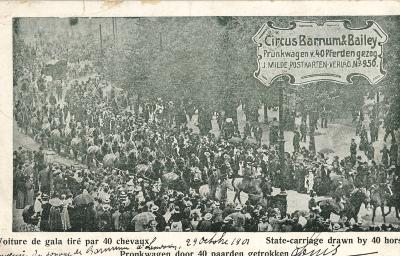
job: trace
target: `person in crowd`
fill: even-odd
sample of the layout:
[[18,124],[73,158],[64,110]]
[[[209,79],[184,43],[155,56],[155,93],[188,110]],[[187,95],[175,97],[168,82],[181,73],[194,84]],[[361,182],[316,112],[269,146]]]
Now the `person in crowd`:
[[219,231],[224,232],[236,232],[237,230],[234,226],[234,224],[233,226],[234,220],[231,218],[233,217],[228,216],[224,219],[223,224],[221,227],[221,230]]
[[[211,110],[196,105],[193,101],[141,98],[132,111],[123,99],[129,97],[113,89],[109,92],[101,90],[102,85],[110,82],[101,77],[58,83],[57,90],[51,89],[52,85],[39,79],[41,90],[33,93],[32,88],[16,89],[15,119],[21,131],[42,146],[36,151],[19,149],[13,152],[16,208],[21,209],[33,205],[40,220],[38,224],[41,231],[129,231],[171,231],[175,232],[194,231],[214,232],[257,231],[328,231],[335,226],[325,219],[321,219],[321,213],[316,204],[316,194],[337,194],[336,198],[347,200],[358,187],[374,183],[374,179],[365,179],[369,176],[377,176],[376,182],[388,180],[397,196],[395,168],[387,168],[392,165],[396,168],[398,151],[396,141],[391,142],[390,150],[383,146],[381,163],[373,164],[374,150],[360,126],[361,146],[372,164],[364,163],[358,154],[355,139],[351,141],[350,154],[344,157],[326,157],[300,146],[300,142],[306,142],[307,126],[307,114],[301,118],[300,131],[296,130],[293,139],[294,152],[285,152],[285,166],[279,166],[279,151],[277,147],[279,123],[275,117],[270,125],[269,144],[262,143],[262,126],[247,127],[246,137],[255,136],[256,144],[250,139],[244,140],[238,136],[235,117],[228,113],[221,112],[219,119],[220,135],[211,132]],[[272,192],[279,187],[311,194],[307,213],[287,212],[287,197]],[[235,204],[227,195],[227,191],[238,182],[243,179],[242,185],[250,190],[249,199],[243,204]],[[79,164],[56,164],[52,158],[44,155],[48,149]],[[199,133],[189,125],[197,108],[199,112]],[[318,120],[318,111],[312,111],[309,117],[311,128],[316,127]],[[321,128],[327,128],[327,117],[321,112]],[[72,68],[67,72],[75,77],[82,71]],[[96,71],[89,67],[82,72],[88,74]],[[346,224],[349,230],[357,227]]]
[[366,153],[368,160],[372,161],[375,157],[375,149],[372,142],[368,145],[367,153]]
[[270,129],[269,138],[270,145],[276,145],[278,141],[279,125],[279,123],[276,117],[274,117],[270,125]]
[[387,168],[389,164],[389,149],[388,149],[386,144],[384,144],[382,150],[380,151],[382,155],[381,163]]
[[197,230],[200,232],[211,232],[212,230],[213,221],[212,223],[213,214],[212,213],[206,213],[203,218],[199,223],[197,227]]
[[328,128],[328,109],[327,111],[325,107],[323,107],[320,117],[321,117],[321,128]]
[[370,136],[372,144],[373,142],[378,141],[379,127],[378,122],[377,124],[376,118],[372,118],[369,125],[370,131]]
[[300,132],[296,129],[294,133],[293,142],[294,153],[295,153],[299,152],[300,148],[300,143],[301,139]]
[[258,227],[257,231],[262,232],[270,232],[272,231],[272,227],[269,223],[268,220],[268,218],[269,220],[268,215],[263,215],[265,216],[262,216],[259,225],[258,223]]
[[390,165],[394,165],[396,166],[398,162],[397,160],[398,158],[398,145],[396,140],[394,139],[392,139],[391,144],[389,151],[390,159]]
[[357,145],[354,138],[352,138],[350,148],[350,156],[351,164],[353,167],[356,163],[357,149]]
[[307,130],[307,124],[305,119],[304,121],[302,117],[302,121],[300,127],[301,138],[299,139],[303,142],[306,142]]
[[261,125],[257,124],[259,125],[255,125],[254,130],[254,134],[257,144],[257,145],[261,147],[262,145],[262,137],[263,131]]
[[24,209],[25,205],[25,185],[27,177],[26,177],[25,173],[22,168],[18,168],[15,172],[15,177],[14,175],[15,182],[14,184],[16,192],[16,209]]

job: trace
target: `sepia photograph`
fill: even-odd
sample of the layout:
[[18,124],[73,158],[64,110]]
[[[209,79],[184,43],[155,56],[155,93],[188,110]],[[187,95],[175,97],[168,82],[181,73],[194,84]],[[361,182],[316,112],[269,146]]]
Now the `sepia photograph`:
[[13,128],[13,175],[12,232],[307,232],[400,231],[400,163],[398,151],[400,119],[400,16],[205,16],[192,17],[13,17],[12,22]]

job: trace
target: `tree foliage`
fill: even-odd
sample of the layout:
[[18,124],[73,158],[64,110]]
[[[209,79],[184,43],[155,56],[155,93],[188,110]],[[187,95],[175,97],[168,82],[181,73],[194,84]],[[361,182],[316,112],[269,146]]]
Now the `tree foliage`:
[[[81,59],[92,59],[97,64],[102,75],[115,85],[148,98],[162,97],[169,100],[180,101],[191,100],[197,105],[212,111],[219,110],[232,111],[241,103],[245,104],[247,109],[254,109],[261,103],[271,106],[276,106],[278,102],[278,91],[275,83],[267,88],[252,76],[257,67],[256,45],[251,39],[265,22],[272,21],[277,27],[288,27],[293,20],[311,20],[321,23],[327,20],[343,20],[343,17],[155,17],[151,18],[94,18],[90,19],[78,18],[49,20],[53,26],[48,26],[49,18],[30,20],[14,20],[14,33],[21,31],[21,38],[30,40],[33,45],[38,44],[47,47],[46,43],[58,39],[63,42],[56,49],[58,57],[73,61]],[[400,33],[398,33],[399,21],[398,16],[381,16],[377,17],[346,17],[354,28],[365,26],[367,20],[375,20],[389,36],[388,42],[384,45],[384,65],[387,75],[378,85],[371,86],[364,77],[353,77],[353,84],[347,85],[325,82],[321,82],[300,86],[286,85],[285,92],[294,94],[305,109],[320,108],[324,103],[341,109],[339,111],[358,109],[362,106],[363,97],[378,90],[384,93],[386,101],[392,104],[390,108],[390,116],[397,120],[400,114],[396,105],[399,101]],[[15,63],[19,63],[18,56],[14,53]],[[18,45],[18,40],[14,40],[14,44]]]

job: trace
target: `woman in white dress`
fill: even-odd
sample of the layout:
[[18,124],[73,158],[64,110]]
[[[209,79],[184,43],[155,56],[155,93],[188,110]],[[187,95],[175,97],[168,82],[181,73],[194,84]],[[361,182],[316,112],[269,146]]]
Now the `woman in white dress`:
[[309,172],[307,176],[306,177],[305,183],[305,187],[307,191],[308,195],[313,189],[314,183],[314,174],[312,170],[309,170]]

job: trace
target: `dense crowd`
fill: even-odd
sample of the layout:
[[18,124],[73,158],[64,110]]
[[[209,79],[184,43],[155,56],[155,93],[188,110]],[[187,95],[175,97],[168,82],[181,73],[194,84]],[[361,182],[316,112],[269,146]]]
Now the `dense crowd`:
[[[24,221],[33,226],[37,225],[40,231],[196,231],[236,231],[313,231],[317,232],[330,231],[363,231],[367,230],[380,231],[396,231],[398,227],[392,225],[370,226],[364,226],[361,221],[355,222],[344,217],[334,221],[321,217],[321,208],[313,206],[310,199],[310,212],[297,211],[284,214],[278,209],[259,204],[251,204],[250,200],[243,205],[230,202],[224,203],[201,195],[193,190],[187,193],[180,192],[172,189],[160,193],[160,187],[145,180],[114,171],[110,175],[105,169],[99,168],[90,170],[83,167],[49,163],[45,163],[46,168],[34,175],[37,163],[42,163],[44,156],[42,151],[35,152],[19,149],[15,154],[14,160],[18,170],[15,174],[15,188],[18,194],[16,203],[25,208],[23,214]],[[33,177],[37,177],[40,191],[35,190]],[[315,199],[315,193],[311,192],[311,199]],[[50,191],[47,195],[44,191]]]
[[[84,69],[76,73],[75,65],[69,64],[66,81],[46,81],[45,76],[36,74],[36,79],[26,79],[15,88],[15,119],[21,131],[35,139],[43,148],[34,152],[20,148],[14,152],[14,183],[17,209],[24,209],[24,222],[39,226],[41,231],[326,231],[363,230],[362,224],[353,213],[349,215],[341,214],[344,210],[353,207],[352,196],[359,192],[367,194],[370,200],[375,192],[386,191],[387,201],[398,202],[400,191],[397,164],[397,143],[393,135],[390,148],[382,148],[382,159],[377,162],[362,128],[360,146],[352,140],[348,157],[341,159],[301,147],[299,142],[307,140],[307,123],[303,120],[294,134],[294,153],[285,153],[284,167],[280,166],[277,143],[277,120],[272,121],[270,132],[270,145],[262,144],[262,126],[247,123],[243,136],[239,133],[234,117],[227,117],[220,113],[210,113],[189,102],[174,102],[162,99],[138,99],[133,105],[130,95],[114,88],[103,78],[96,73],[92,65],[83,65]],[[288,213],[285,199],[287,189],[310,194],[309,211],[297,211]],[[319,206],[315,196],[332,196],[334,205],[339,208],[340,219],[333,221],[328,218],[323,205]],[[70,166],[45,160],[45,149],[50,149],[62,156],[73,159],[83,165]],[[227,196],[227,190],[244,191],[250,196],[245,204],[231,202]],[[198,116],[199,133],[187,127],[195,112]],[[216,115],[219,135],[213,134],[211,120]],[[374,230],[396,230],[396,226],[367,227]],[[327,116],[323,114],[321,128],[327,128]],[[371,201],[360,199],[355,208]],[[281,192],[275,197],[272,187],[280,188]],[[359,154],[360,149],[366,153],[369,162]],[[22,72],[28,74],[30,70],[26,66]],[[75,79],[80,75],[86,75],[86,79]]]

